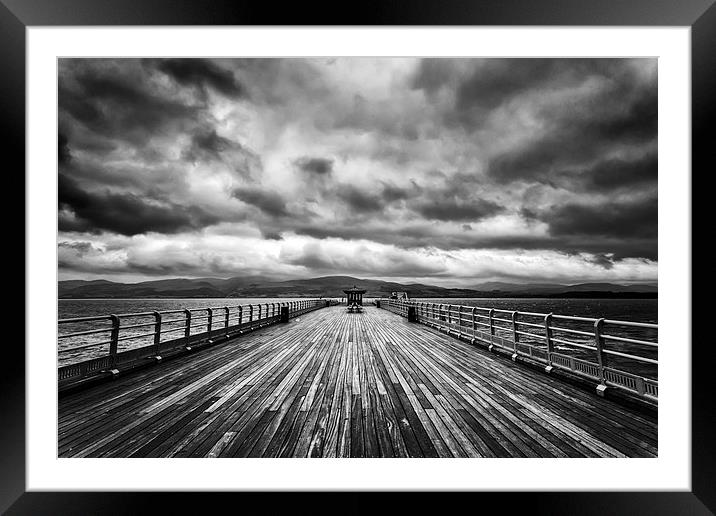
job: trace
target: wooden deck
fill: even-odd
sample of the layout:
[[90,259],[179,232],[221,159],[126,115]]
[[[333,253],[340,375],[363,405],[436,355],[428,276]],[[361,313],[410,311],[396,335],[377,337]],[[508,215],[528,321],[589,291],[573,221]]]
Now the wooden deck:
[[59,455],[63,457],[615,457],[648,457],[657,455],[656,417],[635,413],[615,403],[418,324],[381,309],[367,306],[363,313],[349,313],[341,306],[318,310],[285,324],[268,327],[186,357],[151,367],[59,399]]

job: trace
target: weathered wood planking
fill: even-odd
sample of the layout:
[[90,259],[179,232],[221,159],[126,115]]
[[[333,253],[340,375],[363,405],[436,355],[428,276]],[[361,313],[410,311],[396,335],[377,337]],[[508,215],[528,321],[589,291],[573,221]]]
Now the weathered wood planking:
[[68,396],[59,400],[58,455],[65,457],[649,457],[657,455],[657,418],[639,413],[548,376],[497,357],[484,350],[371,306],[362,313],[347,313],[344,307],[333,307],[303,315],[287,325],[272,326],[235,339],[182,360],[168,362]]

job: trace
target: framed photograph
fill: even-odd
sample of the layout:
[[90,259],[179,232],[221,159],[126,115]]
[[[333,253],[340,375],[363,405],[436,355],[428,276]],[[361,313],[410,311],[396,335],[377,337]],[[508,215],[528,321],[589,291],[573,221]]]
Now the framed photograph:
[[[251,491],[310,491],[355,491],[348,499],[364,508],[378,502],[369,491],[464,491],[556,512],[705,513],[716,508],[712,407],[705,345],[692,337],[701,304],[692,301],[692,252],[692,229],[708,217],[692,209],[692,168],[714,165],[705,129],[713,123],[713,78],[716,11],[711,2],[627,2],[616,6],[574,1],[451,3],[392,6],[344,20],[316,6],[279,10],[229,2],[59,2],[2,0],[3,115],[8,153],[26,173],[26,349],[10,350],[3,408],[3,509],[15,514],[137,512],[167,492],[225,492],[246,498]],[[173,498],[180,512],[205,506],[206,494]]]

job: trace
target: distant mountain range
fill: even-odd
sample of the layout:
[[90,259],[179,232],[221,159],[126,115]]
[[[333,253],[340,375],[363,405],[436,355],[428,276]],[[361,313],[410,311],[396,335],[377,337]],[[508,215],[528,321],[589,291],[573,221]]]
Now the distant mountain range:
[[636,284],[588,283],[573,285],[549,284],[517,284],[498,282],[490,282],[474,285],[467,288],[448,288],[414,283],[406,284],[345,276],[332,276],[295,280],[277,281],[261,276],[250,277],[186,279],[182,278],[131,283],[121,283],[104,280],[70,280],[58,282],[58,297],[65,299],[98,298],[208,298],[241,297],[343,297],[343,289],[356,285],[367,290],[366,297],[386,297],[395,291],[406,291],[411,298],[422,297],[450,298],[471,297],[554,297],[573,298],[582,297],[657,298],[657,284]]

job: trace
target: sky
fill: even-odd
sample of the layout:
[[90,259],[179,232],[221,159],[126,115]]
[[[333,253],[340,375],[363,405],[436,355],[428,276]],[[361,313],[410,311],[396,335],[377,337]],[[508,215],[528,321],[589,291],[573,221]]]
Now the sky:
[[129,282],[176,277],[225,277],[257,275],[278,279],[341,275],[466,287],[487,281],[576,283],[592,281],[649,282],[657,280],[657,59],[514,59],[383,58],[149,59],[59,59],[58,79],[58,267],[60,279],[106,279]]

